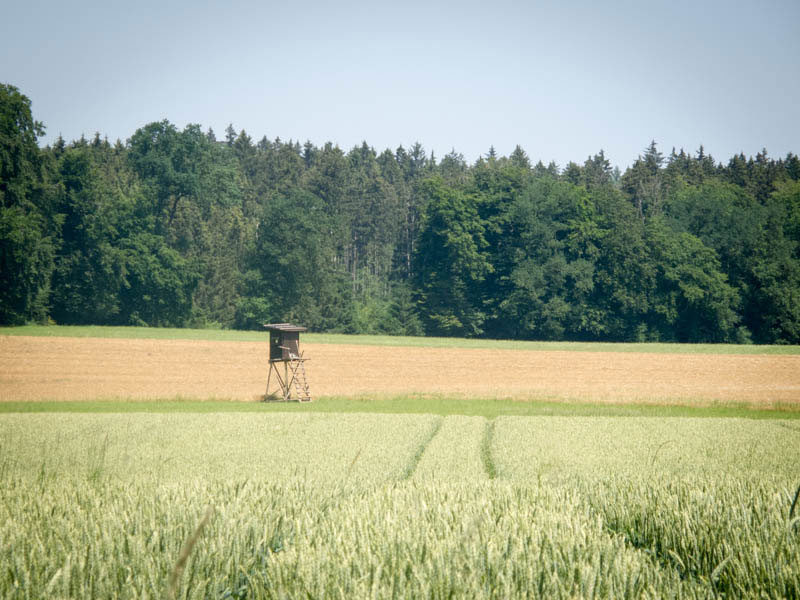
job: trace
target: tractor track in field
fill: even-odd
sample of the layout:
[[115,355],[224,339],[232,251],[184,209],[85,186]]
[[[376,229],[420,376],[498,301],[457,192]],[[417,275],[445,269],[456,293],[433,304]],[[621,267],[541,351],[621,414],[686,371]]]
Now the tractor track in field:
[[422,481],[456,480],[461,481],[479,481],[490,479],[492,474],[487,467],[486,452],[486,441],[487,421],[484,417],[474,416],[450,415],[441,419],[435,433],[423,447],[412,474],[415,479]]
[[493,455],[492,447],[494,438],[495,426],[495,419],[488,419],[485,424],[484,432],[481,443],[481,457],[486,475],[490,479],[495,479],[497,476],[497,471]]
[[441,428],[444,417],[437,418],[427,434],[419,445],[416,452],[412,456],[400,480],[408,480],[413,476],[423,455]]

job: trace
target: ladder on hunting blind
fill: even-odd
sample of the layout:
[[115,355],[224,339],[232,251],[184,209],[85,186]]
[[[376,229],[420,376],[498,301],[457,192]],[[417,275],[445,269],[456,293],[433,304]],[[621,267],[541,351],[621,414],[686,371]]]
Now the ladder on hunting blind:
[[307,377],[304,365],[305,359],[301,356],[292,355],[292,359],[289,362],[289,369],[291,372],[291,381],[294,385],[294,389],[296,394],[297,400],[301,402],[312,400],[310,393]]

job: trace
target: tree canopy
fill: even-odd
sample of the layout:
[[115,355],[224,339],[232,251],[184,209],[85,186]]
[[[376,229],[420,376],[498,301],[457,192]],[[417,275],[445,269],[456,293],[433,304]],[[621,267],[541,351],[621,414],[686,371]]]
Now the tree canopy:
[[520,145],[506,158],[492,148],[472,165],[454,149],[438,161],[419,144],[378,152],[365,141],[347,151],[335,145],[252,137],[230,125],[223,140],[193,124],[181,130],[166,120],[145,125],[124,142],[112,144],[98,136],[38,147],[44,126],[33,119],[30,100],[12,85],[0,84],[0,324],[53,320],[57,323],[260,328],[262,322],[295,320],[319,331],[563,340],[800,343],[800,160],[794,153],[775,160],[764,149],[754,157],[738,155],[719,163],[704,150],[664,152],[651,140],[624,174],[613,167],[603,151],[563,167],[535,163]]

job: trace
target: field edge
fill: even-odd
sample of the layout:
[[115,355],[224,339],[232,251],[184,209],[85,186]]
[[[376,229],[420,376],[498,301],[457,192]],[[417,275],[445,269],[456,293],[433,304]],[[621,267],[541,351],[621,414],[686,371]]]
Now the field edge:
[[0,414],[19,413],[210,413],[241,412],[268,413],[293,413],[297,412],[326,413],[413,414],[480,416],[490,418],[501,416],[562,416],[732,418],[790,420],[800,420],[800,404],[783,404],[767,409],[740,403],[691,404],[599,403],[589,402],[469,398],[446,396],[400,396],[379,398],[353,397],[324,397],[309,403],[240,401],[216,398],[202,400],[186,398],[169,398],[161,400],[135,400],[115,398],[100,400],[72,401],[0,401]]
[[[773,355],[800,355],[800,345],[756,345],[603,342],[559,342],[398,336],[380,335],[360,335],[325,333],[304,333],[303,338],[307,343],[407,347],[526,350],[533,351],[616,352],[632,353]],[[14,327],[0,327],[0,336],[63,337],[133,339],[173,339],[214,341],[267,342],[267,332],[219,329],[162,328],[112,326],[25,325]]]

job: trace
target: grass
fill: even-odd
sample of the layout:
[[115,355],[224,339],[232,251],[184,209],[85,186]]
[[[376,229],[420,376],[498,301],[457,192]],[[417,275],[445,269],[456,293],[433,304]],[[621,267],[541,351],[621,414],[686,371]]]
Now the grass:
[[516,480],[541,480],[554,483],[568,482],[574,478],[613,477],[629,481],[656,476],[665,480],[716,476],[716,472],[768,481],[776,478],[789,483],[800,475],[800,466],[795,461],[800,443],[800,425],[773,420],[753,420],[730,418],[689,418],[667,419],[652,417],[622,419],[610,417],[574,417],[501,417],[495,420],[493,439],[495,466],[498,476]]
[[798,597],[800,593],[800,549],[790,506],[800,475],[796,449],[800,429],[775,420],[504,416],[492,421],[457,416],[337,414],[270,412],[263,414],[0,414],[0,595],[5,597],[356,598],[523,598]]
[[216,400],[166,399],[162,401],[107,400],[67,401],[16,401],[0,402],[0,413],[239,413],[344,413],[463,415],[490,418],[501,416],[577,416],[730,418],[800,420],[800,405],[795,404],[762,409],[736,403],[722,404],[605,404],[559,401],[523,401],[508,399],[487,399],[428,395],[422,396],[375,397],[325,397],[309,403],[265,403]]
[[[623,352],[701,354],[800,355],[800,346],[784,345],[765,346],[760,345],[710,344],[562,342],[523,341],[476,339],[390,336],[384,335],[357,335],[309,333],[303,335],[303,341],[310,343],[416,347],[528,350],[538,351]],[[264,342],[267,338],[266,332],[216,329],[151,328],[141,327],[71,326],[51,326],[27,325],[18,327],[0,327],[0,335],[119,338],[128,339],[182,339],[191,340]]]

